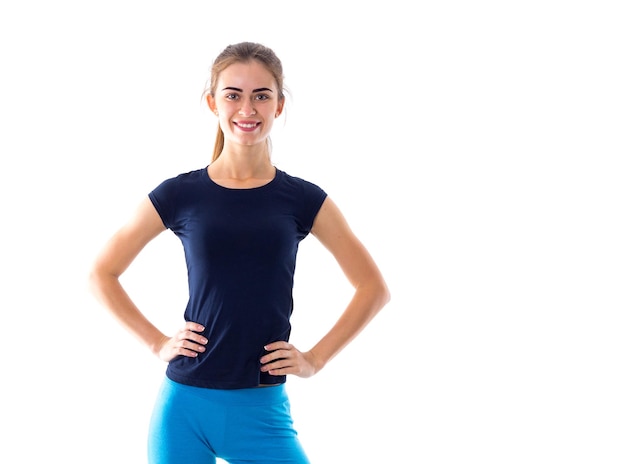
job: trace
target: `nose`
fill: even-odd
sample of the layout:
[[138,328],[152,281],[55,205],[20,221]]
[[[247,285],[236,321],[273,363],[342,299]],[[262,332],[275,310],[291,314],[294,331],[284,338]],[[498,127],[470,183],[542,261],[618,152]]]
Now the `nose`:
[[256,114],[256,111],[251,101],[245,100],[244,100],[241,107],[238,113],[242,116],[251,116]]

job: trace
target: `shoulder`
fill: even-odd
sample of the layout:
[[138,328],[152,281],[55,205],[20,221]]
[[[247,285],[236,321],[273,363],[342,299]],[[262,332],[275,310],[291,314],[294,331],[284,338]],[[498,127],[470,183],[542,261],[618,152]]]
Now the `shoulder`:
[[204,180],[203,175],[204,173],[206,178],[205,168],[202,168],[178,174],[174,176],[165,179],[153,190],[158,191],[170,191],[168,192],[176,191],[182,188],[203,184]]
[[280,171],[281,180],[280,185],[280,193],[279,197],[291,208],[304,230],[309,231],[313,224],[315,218],[328,195],[318,184],[290,174]]
[[181,219],[190,206],[195,204],[202,193],[203,186],[206,185],[206,171],[205,169],[197,169],[168,178],[155,187],[148,195],[153,205],[161,217],[164,224],[169,228],[173,228],[180,224]]
[[277,169],[277,173],[281,176],[282,180],[282,184],[284,184],[286,188],[296,189],[299,191],[312,194],[321,194],[325,195],[324,191],[318,184],[300,177],[292,175],[284,171]]
[[196,183],[203,182],[205,177],[207,176],[206,172],[206,168],[202,168],[178,174],[165,180],[164,182],[179,184],[190,184]]
[[159,206],[163,209],[168,208],[175,204],[182,202],[187,202],[192,198],[196,197],[206,183],[206,169],[195,170],[179,174],[164,180],[149,192],[149,196],[155,206]]

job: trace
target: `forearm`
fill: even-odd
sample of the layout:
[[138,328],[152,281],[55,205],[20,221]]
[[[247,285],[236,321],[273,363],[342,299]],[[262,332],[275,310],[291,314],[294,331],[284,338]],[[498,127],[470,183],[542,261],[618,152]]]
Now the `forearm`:
[[97,273],[93,273],[90,277],[90,283],[91,291],[100,302],[124,328],[150,349],[150,351],[157,355],[165,335],[160,331],[142,314],[119,282],[119,278],[113,275],[101,275]]
[[357,288],[353,297],[343,313],[331,329],[310,351],[315,363],[316,371],[320,370],[332,359],[338,354],[359,334],[388,302],[390,297],[387,289],[383,282],[369,287]]

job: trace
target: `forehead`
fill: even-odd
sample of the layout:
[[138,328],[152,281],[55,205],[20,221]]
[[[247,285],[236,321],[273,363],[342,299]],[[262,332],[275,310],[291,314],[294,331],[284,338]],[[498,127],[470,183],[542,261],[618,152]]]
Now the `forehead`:
[[249,90],[266,87],[272,89],[276,89],[276,83],[273,75],[269,72],[265,66],[256,60],[243,63],[241,62],[231,64],[220,73],[218,80],[217,90],[220,91],[225,87],[235,87],[244,90]]

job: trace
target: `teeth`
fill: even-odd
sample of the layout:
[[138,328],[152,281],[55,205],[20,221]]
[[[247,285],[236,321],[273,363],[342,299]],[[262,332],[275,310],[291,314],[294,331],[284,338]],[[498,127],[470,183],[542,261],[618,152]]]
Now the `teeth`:
[[237,124],[241,127],[246,128],[252,128],[256,126],[256,124]]

